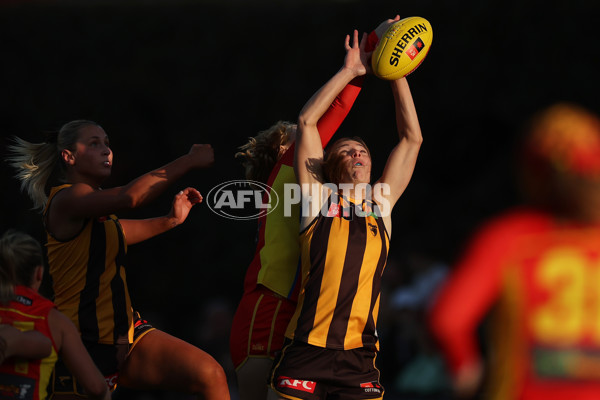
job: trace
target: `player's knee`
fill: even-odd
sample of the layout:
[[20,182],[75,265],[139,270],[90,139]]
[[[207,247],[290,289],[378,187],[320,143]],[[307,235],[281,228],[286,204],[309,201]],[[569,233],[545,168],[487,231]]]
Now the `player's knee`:
[[225,372],[222,366],[215,361],[203,367],[197,380],[196,392],[202,392],[208,387],[216,387],[221,386],[227,387],[227,380]]

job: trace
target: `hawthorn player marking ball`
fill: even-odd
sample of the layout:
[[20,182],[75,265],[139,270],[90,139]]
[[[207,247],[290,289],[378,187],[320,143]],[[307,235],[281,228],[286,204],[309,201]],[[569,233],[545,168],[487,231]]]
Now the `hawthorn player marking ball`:
[[422,62],[426,56],[432,43],[433,35],[431,24],[425,19],[421,17],[414,16],[402,19],[392,24],[382,36],[377,46],[372,55],[371,61],[373,72],[377,77],[387,80],[396,80],[408,75],[414,71]]

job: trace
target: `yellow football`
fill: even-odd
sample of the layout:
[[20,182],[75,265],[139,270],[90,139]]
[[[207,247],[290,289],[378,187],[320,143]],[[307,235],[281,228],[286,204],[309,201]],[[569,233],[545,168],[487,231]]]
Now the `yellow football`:
[[422,62],[428,53],[432,43],[433,35],[431,24],[425,19],[421,17],[414,16],[402,19],[392,24],[382,36],[377,46],[372,55],[371,61],[373,72],[377,77],[387,80],[394,80],[399,79],[413,72]]

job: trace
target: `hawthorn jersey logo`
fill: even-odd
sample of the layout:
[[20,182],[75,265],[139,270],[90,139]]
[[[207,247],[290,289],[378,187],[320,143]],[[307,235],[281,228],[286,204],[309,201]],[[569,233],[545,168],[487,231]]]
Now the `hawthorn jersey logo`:
[[267,185],[257,181],[247,180],[234,180],[219,184],[211,189],[207,196],[207,205],[216,214],[229,219],[240,220],[245,220],[256,219],[268,214],[276,208],[279,202],[279,198],[276,192]]
[[281,376],[277,378],[277,387],[282,388],[288,388],[302,391],[310,393],[314,393],[316,386],[316,382],[312,381],[294,379],[289,377]]

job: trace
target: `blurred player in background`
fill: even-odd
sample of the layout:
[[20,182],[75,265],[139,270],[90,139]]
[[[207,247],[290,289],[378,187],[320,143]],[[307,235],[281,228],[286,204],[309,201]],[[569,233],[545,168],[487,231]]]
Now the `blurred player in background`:
[[[543,111],[532,120],[522,147],[520,172],[529,204],[496,217],[483,226],[476,234],[441,291],[431,314],[431,326],[445,353],[454,379],[456,391],[460,396],[494,399],[552,400],[565,399],[589,400],[600,398],[600,118],[583,108],[568,104],[556,104]],[[486,342],[490,345],[485,369],[475,331],[484,316],[494,309]],[[484,389],[478,389],[484,375],[486,384]]]

